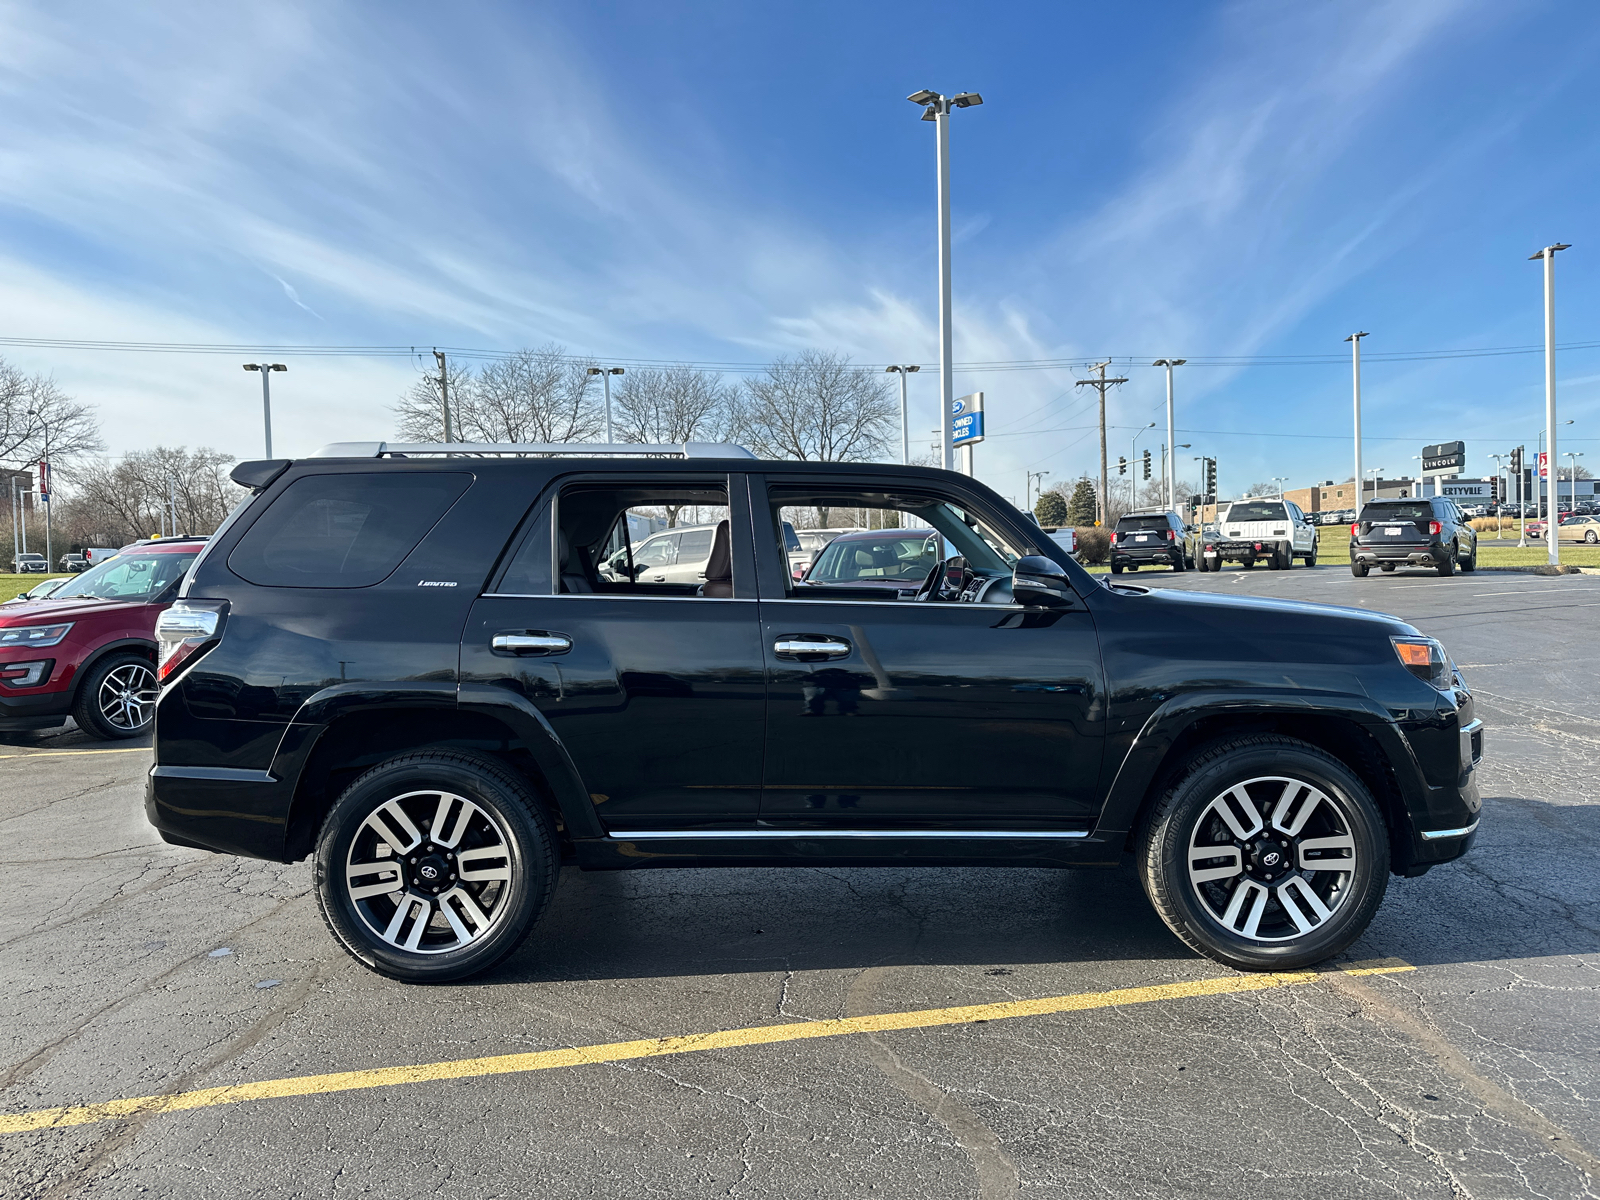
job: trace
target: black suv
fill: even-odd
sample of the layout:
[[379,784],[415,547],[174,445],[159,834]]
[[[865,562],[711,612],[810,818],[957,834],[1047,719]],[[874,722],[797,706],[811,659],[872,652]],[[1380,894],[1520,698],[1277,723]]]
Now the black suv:
[[[159,623],[161,694],[146,811],[169,843],[287,862],[313,854],[320,909],[344,948],[374,970],[409,981],[461,979],[510,955],[545,908],[563,862],[587,870],[707,866],[996,865],[1111,868],[1131,857],[1161,918],[1194,949],[1242,969],[1296,969],[1345,950],[1370,922],[1392,872],[1412,877],[1466,852],[1478,829],[1481,732],[1470,693],[1440,644],[1395,619],[1363,611],[1099,583],[1009,503],[969,477],[922,467],[756,460],[735,447],[639,447],[647,459],[584,457],[581,448],[371,444],[330,446],[327,457],[239,464],[232,478],[255,491],[212,538]],[[937,559],[915,590],[797,584],[788,568],[781,524],[840,508],[873,525],[937,531]],[[647,519],[715,527],[703,582],[602,579],[596,565],[628,558]]]
[[1476,568],[1477,535],[1467,518],[1453,501],[1443,496],[1411,499],[1389,499],[1372,501],[1363,507],[1358,521],[1352,524],[1349,552],[1352,574],[1365,578],[1374,565],[1389,573],[1401,565],[1434,567],[1441,576],[1451,576],[1458,566],[1465,573]]
[[1187,549],[1187,536],[1185,524],[1177,514],[1169,510],[1153,509],[1133,511],[1119,518],[1110,539],[1110,569],[1112,574],[1119,574],[1125,570],[1135,570],[1144,565],[1163,565],[1179,572],[1195,564]]

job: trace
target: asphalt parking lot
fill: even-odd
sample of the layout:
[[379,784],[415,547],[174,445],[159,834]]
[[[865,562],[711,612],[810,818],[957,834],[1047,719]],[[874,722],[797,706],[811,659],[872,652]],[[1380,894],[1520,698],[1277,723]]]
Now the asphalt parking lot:
[[[1289,977],[1242,976],[1191,954],[1155,919],[1132,874],[1011,870],[752,870],[564,875],[549,917],[506,967],[463,986],[406,987],[365,972],[336,949],[310,897],[310,869],[223,858],[160,844],[141,813],[148,748],[89,743],[80,734],[16,735],[0,746],[0,880],[8,914],[0,929],[0,1192],[8,1196],[767,1197],[1245,1196],[1568,1197],[1600,1193],[1600,724],[1592,703],[1600,673],[1600,579],[1484,572],[1445,579],[1415,571],[1355,580],[1342,563],[1285,572],[1139,573],[1122,581],[1359,605],[1399,614],[1444,641],[1476,690],[1488,730],[1483,831],[1470,858],[1416,880],[1392,880],[1385,907],[1346,961]],[[164,1105],[92,1106],[152,1095],[176,1097]]]

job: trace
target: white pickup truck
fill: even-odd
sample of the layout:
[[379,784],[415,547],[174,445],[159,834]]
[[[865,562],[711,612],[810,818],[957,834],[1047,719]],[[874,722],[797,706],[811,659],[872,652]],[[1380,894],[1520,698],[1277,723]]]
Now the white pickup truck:
[[1288,569],[1296,557],[1300,558],[1309,566],[1315,566],[1319,540],[1318,531],[1298,506],[1283,499],[1250,499],[1233,502],[1219,521],[1216,534],[1208,538],[1203,548],[1203,570],[1220,570],[1223,561],[1241,562],[1245,567],[1253,567],[1257,561],[1266,561],[1272,569]]

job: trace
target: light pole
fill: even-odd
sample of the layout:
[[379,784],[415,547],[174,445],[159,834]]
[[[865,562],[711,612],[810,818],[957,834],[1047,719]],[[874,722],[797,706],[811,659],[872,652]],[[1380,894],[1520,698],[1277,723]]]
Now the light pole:
[[[1187,359],[1172,359],[1162,358],[1154,361],[1152,365],[1165,368],[1166,380],[1166,407],[1167,445],[1172,446],[1175,441],[1174,418],[1174,387],[1173,372],[1174,368],[1185,364]],[[1163,473],[1166,492],[1167,509],[1175,509],[1175,454],[1167,459]]]
[[902,465],[909,465],[909,450],[907,406],[907,374],[920,371],[920,365],[912,364],[910,365],[892,365],[885,368],[886,373],[895,373],[899,374],[900,394],[900,410]]
[[[1554,450],[1554,436],[1551,440],[1552,444],[1550,453],[1545,463],[1543,487],[1536,473],[1534,486],[1535,496],[1536,518],[1548,518],[1555,509],[1553,481],[1558,481],[1558,473],[1553,470],[1553,461],[1556,456]],[[1538,453],[1535,465],[1537,469],[1539,460],[1544,454],[1545,439],[1549,429],[1541,429],[1537,445]],[[1571,418],[1558,424],[1569,425],[1575,423]]]
[[1025,501],[1029,511],[1033,511],[1033,498],[1035,485],[1039,489],[1039,493],[1042,498],[1042,479],[1052,473],[1048,470],[1036,471],[1026,471]]
[[924,108],[922,119],[936,123],[936,139],[938,214],[939,325],[941,390],[941,466],[948,471],[952,468],[952,424],[953,380],[950,259],[951,249],[948,144],[948,117],[952,108],[965,108],[982,104],[982,97],[976,93],[961,93],[948,98],[925,88],[912,94],[906,98]]
[[[1570,452],[1564,452],[1564,456],[1569,458],[1569,476],[1570,498],[1572,510],[1576,513],[1576,473],[1577,465],[1574,459],[1584,456],[1584,452]],[[48,529],[48,507],[47,509],[47,531]]]
[[1419,463],[1419,474],[1417,478],[1417,498],[1426,498],[1426,481],[1423,476],[1423,457],[1419,455],[1410,457]]
[[[1497,483],[1496,492],[1502,492],[1500,483],[1503,467],[1503,460],[1510,456],[1505,454],[1490,454],[1486,456],[1496,461],[1496,477]],[[1503,540],[1502,525],[1502,513],[1504,505],[1503,499],[1497,498],[1495,506],[1496,510],[1497,530],[1496,536],[1497,540]]]
[[1357,484],[1357,519],[1361,508],[1364,477],[1362,461],[1360,339],[1370,335],[1365,331],[1354,333],[1344,340],[1352,344],[1353,394],[1354,423],[1353,427],[1354,449],[1354,479]]
[[[1546,422],[1549,433],[1549,453],[1547,461],[1553,464],[1558,460],[1557,440],[1554,320],[1554,287],[1553,266],[1555,253],[1571,247],[1566,244],[1547,245],[1528,260],[1543,259],[1544,263],[1545,372],[1546,382]],[[1558,539],[1551,535],[1555,514],[1554,493],[1551,492],[1550,518],[1546,531],[1548,546],[1548,563],[1553,566],[1559,565]],[[1551,483],[1555,483],[1555,476],[1550,476]]]
[[605,427],[605,444],[614,444],[610,381],[611,376],[624,374],[626,369],[619,367],[589,367],[586,372],[590,376],[602,376],[604,388]]
[[[1367,469],[1366,474],[1373,475],[1374,501],[1378,500],[1378,485],[1382,472],[1387,468],[1379,467]],[[1361,495],[1358,499],[1357,517],[1359,521],[1361,505],[1364,501],[1364,480],[1361,489]]]
[[50,460],[49,423],[44,413],[38,410],[30,410],[27,416],[39,418],[44,435],[44,446],[36,489],[45,507],[47,547],[46,551],[47,569],[53,561],[52,524],[53,478],[53,466]]
[[263,405],[265,444],[265,458],[272,459],[272,435],[270,405],[270,388],[269,381],[271,372],[284,372],[288,368],[283,364],[270,364],[266,363],[256,364],[247,363],[242,366],[247,371],[260,372],[262,376],[263,392]]
[[1286,482],[1288,477],[1272,477],[1272,481],[1279,483],[1279,490],[1278,495],[1280,500],[1282,500],[1284,496],[1284,490],[1282,485]]

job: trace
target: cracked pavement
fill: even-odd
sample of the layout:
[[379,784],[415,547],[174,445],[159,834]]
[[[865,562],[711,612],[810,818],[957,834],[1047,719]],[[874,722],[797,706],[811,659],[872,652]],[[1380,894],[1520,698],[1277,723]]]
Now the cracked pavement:
[[[1413,572],[1357,580],[1333,563],[1311,570],[1134,575],[1128,582],[1319,600],[1393,611],[1443,639],[1477,693],[1488,731],[1483,831],[1470,857],[1415,880],[1398,880],[1351,959],[1402,958],[1417,971],[1360,978],[1336,974],[1300,987],[295,1098],[2,1136],[0,1196],[406,1197],[889,1196],[1566,1197],[1600,1195],[1600,874],[1600,719],[1593,712],[1600,579],[1481,572],[1444,580]],[[161,844],[141,813],[147,752],[28,757],[29,751],[108,748],[68,733],[6,736],[0,763],[0,876],[8,902],[0,933],[0,1097],[7,1112],[232,1083],[758,1025],[1209,979],[1227,972],[1187,951],[1154,917],[1132,872],[900,869],[564,873],[549,915],[521,951],[498,971],[463,986],[405,987],[366,972],[335,948],[310,897],[310,867],[235,860]]]

